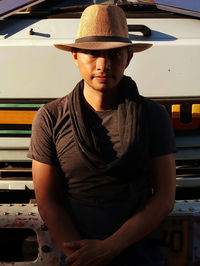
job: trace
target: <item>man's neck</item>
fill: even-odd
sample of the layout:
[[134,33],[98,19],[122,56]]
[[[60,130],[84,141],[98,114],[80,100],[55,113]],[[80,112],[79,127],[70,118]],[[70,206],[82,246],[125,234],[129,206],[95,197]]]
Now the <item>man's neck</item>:
[[86,101],[89,106],[89,108],[91,108],[96,111],[102,111],[106,110],[115,109],[117,105],[117,91],[116,89],[111,92],[109,90],[109,92],[90,90],[84,88],[83,94]]

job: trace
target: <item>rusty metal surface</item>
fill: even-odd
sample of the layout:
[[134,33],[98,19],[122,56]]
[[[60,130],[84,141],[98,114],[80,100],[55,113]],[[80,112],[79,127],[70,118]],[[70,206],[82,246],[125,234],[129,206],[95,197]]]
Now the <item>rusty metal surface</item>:
[[192,265],[196,266],[200,266],[200,200],[195,200],[197,201],[180,201],[176,203],[174,210],[172,214],[172,215],[176,215],[181,214],[186,216],[188,215],[192,216],[192,225],[191,232],[193,241],[192,242]]
[[[186,200],[184,201],[177,201],[174,208],[173,212],[169,215],[168,219],[173,218],[177,219],[177,221],[181,222],[182,229],[181,230],[176,230],[173,232],[178,233],[182,230],[183,242],[182,251],[184,251],[182,255],[182,258],[188,251],[186,264],[183,263],[179,266],[189,266],[187,265],[196,266],[200,266],[200,200]],[[176,252],[174,257],[178,258],[178,252]],[[178,265],[173,262],[173,266]],[[185,251],[184,249],[185,246]],[[179,261],[180,263],[180,258]]]
[[[0,262],[0,265],[5,266],[17,265],[26,266],[36,265],[55,266],[59,265],[60,251],[53,241],[38,212],[37,203],[29,204],[0,204],[0,229],[17,228],[25,228],[33,230],[37,234],[38,250],[38,255],[36,259],[32,261]],[[173,211],[166,220],[165,229],[167,228],[169,234],[182,230],[185,241],[181,251],[174,254],[169,252],[165,255],[168,256],[168,262],[173,261],[173,266],[178,265],[185,266],[189,265],[194,266],[200,265],[200,200],[186,200],[184,201],[176,201],[175,206]],[[178,255],[182,256],[183,261],[182,265],[175,263],[175,258],[178,258]],[[179,242],[175,239],[174,249],[180,248]],[[182,254],[186,254],[184,258]],[[185,260],[187,264],[183,264]]]
[[200,218],[200,199],[196,200],[184,200],[176,201],[173,211],[170,215],[186,215],[199,216]]
[[25,228],[32,229],[36,233],[37,237],[38,246],[39,246],[37,259],[33,261],[15,262],[0,262],[0,266],[9,266],[13,265],[28,266],[35,265],[39,266],[41,265],[50,266],[54,266],[59,264],[60,251],[53,241],[49,233],[46,229],[42,220],[38,212],[37,204],[0,204],[0,228]]

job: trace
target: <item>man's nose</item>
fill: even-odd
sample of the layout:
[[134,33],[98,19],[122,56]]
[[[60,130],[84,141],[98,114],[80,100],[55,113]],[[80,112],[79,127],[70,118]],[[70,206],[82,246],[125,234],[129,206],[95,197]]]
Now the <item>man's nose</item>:
[[106,54],[104,55],[102,55],[97,58],[96,63],[97,70],[101,71],[105,71],[109,70],[111,65],[111,61],[108,55]]

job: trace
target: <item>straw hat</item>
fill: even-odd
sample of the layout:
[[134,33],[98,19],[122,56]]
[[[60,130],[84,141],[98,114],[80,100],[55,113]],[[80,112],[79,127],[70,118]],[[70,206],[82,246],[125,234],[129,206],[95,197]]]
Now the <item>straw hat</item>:
[[90,50],[104,50],[123,47],[131,47],[133,52],[140,52],[145,50],[151,47],[151,44],[143,43],[137,43],[133,44],[129,38],[128,29],[126,18],[125,14],[121,8],[115,5],[91,5],[84,10],[81,17],[78,32],[76,38],[75,43],[69,44],[53,44],[57,48],[66,51],[72,51],[73,48],[76,48]]

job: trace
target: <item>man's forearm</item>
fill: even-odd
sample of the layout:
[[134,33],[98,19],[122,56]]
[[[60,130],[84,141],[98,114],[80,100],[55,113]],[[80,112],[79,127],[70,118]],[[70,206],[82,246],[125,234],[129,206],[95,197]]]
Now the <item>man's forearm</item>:
[[152,198],[146,206],[145,209],[139,212],[133,216],[128,220],[111,236],[106,239],[102,240],[85,240],[69,242],[67,243],[67,247],[72,247],[78,250],[68,257],[67,262],[69,264],[73,261],[77,261],[78,265],[99,265],[106,265],[110,262],[121,253],[121,252],[132,244],[140,240],[141,239],[155,228],[156,228],[162,219],[170,212],[171,208],[167,205],[160,209],[160,203],[163,204],[162,200],[159,204],[159,199]]
[[63,244],[66,242],[72,241],[76,241],[81,239],[81,237],[78,231],[75,227],[69,214],[68,213],[66,208],[60,204],[56,202],[51,202],[49,200],[47,204],[43,203],[42,206],[39,206],[39,211],[42,218],[47,226],[50,233],[52,237],[56,243],[65,253],[69,252]]
[[146,205],[142,210],[135,214],[122,225],[113,235],[106,239],[107,242],[117,250],[118,254],[132,244],[140,240],[155,229],[166,216],[172,211],[174,204],[175,200],[176,184],[176,170],[174,157],[173,153],[153,158],[152,160],[152,167],[153,185],[154,191],[152,196],[149,200]]
[[51,235],[59,247],[66,253],[64,246],[63,247],[64,242],[81,240],[81,238],[79,233],[73,224],[72,220],[65,207],[63,203],[64,202],[63,193],[63,181],[60,173],[60,169],[52,165],[45,164],[37,161],[33,160],[33,166],[32,168],[35,193],[38,205],[39,212],[41,216],[48,228]]
[[145,207],[144,209],[134,215],[121,226],[115,233],[105,240],[106,244],[108,244],[116,250],[112,251],[118,254],[122,252],[122,251],[143,238],[151,232],[158,227],[161,222],[168,214],[172,209],[172,207],[167,205],[162,207],[162,200],[160,203],[154,196]]

